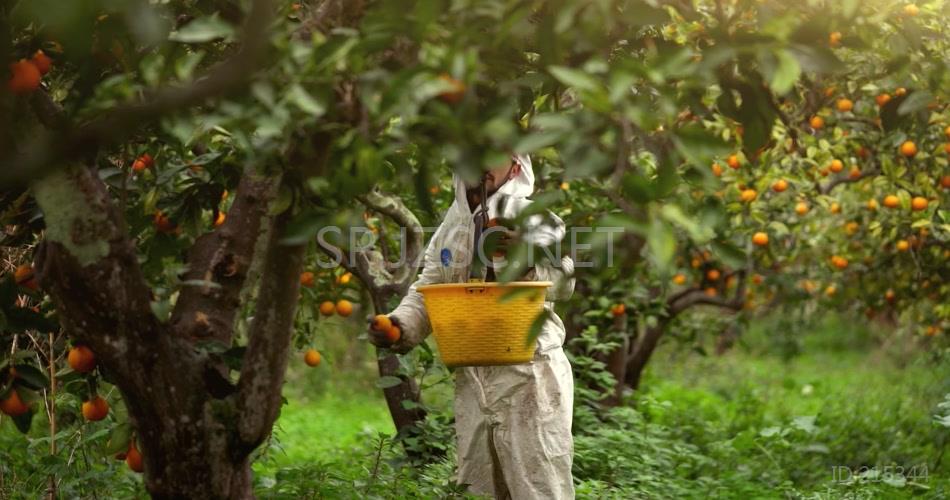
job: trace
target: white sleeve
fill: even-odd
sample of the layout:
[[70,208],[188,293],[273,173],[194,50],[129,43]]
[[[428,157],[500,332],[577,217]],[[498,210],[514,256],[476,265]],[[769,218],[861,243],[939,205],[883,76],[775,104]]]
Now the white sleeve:
[[403,353],[408,351],[423,341],[431,330],[429,319],[422,294],[416,290],[420,286],[430,284],[440,283],[442,279],[440,252],[436,242],[440,240],[444,227],[444,222],[432,236],[426,248],[423,260],[423,267],[415,282],[411,285],[407,293],[395,310],[391,311],[390,316],[395,318],[402,332],[400,340],[392,345],[391,350]]

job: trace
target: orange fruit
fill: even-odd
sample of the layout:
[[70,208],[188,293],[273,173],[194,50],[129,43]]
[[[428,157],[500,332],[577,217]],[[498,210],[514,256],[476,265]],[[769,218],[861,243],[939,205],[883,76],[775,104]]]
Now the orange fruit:
[[905,87],[899,87],[895,90],[894,94],[899,97],[902,96],[906,95],[907,91]]
[[815,130],[819,130],[823,128],[825,124],[824,119],[821,117],[816,115],[811,118],[809,122],[810,126]]
[[868,209],[873,211],[878,209],[878,202],[874,199],[869,199],[866,205]]
[[450,89],[439,94],[438,98],[444,102],[451,104],[456,104],[463,99],[466,87],[464,83],[452,77],[447,72],[439,75],[439,79],[449,84],[450,85]]
[[108,415],[109,409],[109,405],[107,401],[100,396],[95,396],[94,398],[83,402],[81,408],[82,413],[85,418],[90,421],[99,421],[103,419]]
[[69,351],[67,359],[68,365],[75,371],[81,373],[87,373],[92,371],[96,366],[96,361],[95,356],[91,349],[83,345],[78,345],[71,348]]
[[883,201],[883,205],[888,208],[896,208],[899,206],[900,202],[899,198],[895,195],[886,195]]
[[34,63],[25,59],[9,64],[11,76],[8,82],[8,89],[11,93],[18,94],[26,94],[34,91],[39,87],[42,75],[40,71]]
[[735,169],[739,169],[741,165],[740,161],[737,155],[730,155],[727,159],[727,164],[730,168]]
[[226,219],[226,215],[224,211],[219,211],[218,214],[213,223],[214,227],[219,227],[223,225]]
[[911,202],[912,210],[917,211],[922,211],[926,209],[928,205],[928,199],[921,197],[914,197]]
[[910,246],[909,242],[906,240],[901,240],[897,241],[896,245],[896,249],[901,252],[905,252],[905,251],[909,250]]
[[21,264],[16,269],[14,273],[14,279],[17,285],[33,290],[37,290],[39,286],[35,276],[34,270],[31,264]]
[[392,344],[398,341],[401,337],[401,330],[397,325],[393,325],[385,330],[385,335],[389,343]]
[[752,241],[755,245],[760,246],[766,246],[769,242],[769,238],[767,233],[763,232],[757,232],[752,236]]
[[147,166],[146,166],[145,162],[140,159],[136,159],[133,163],[132,166],[132,170],[137,173],[146,170]]
[[842,34],[837,31],[829,33],[829,45],[833,47],[839,46],[842,38]]
[[158,232],[163,233],[171,233],[176,231],[177,225],[171,221],[169,217],[165,215],[162,211],[157,211],[154,216],[153,221],[155,227]]
[[692,260],[691,258],[691,267],[694,268],[698,268],[700,267],[702,262],[701,259],[697,258],[693,258]]
[[839,203],[835,202],[833,202],[830,206],[830,210],[832,214],[837,214],[841,212],[841,208]]
[[851,221],[845,225],[845,230],[848,235],[852,235],[856,234],[860,226],[857,222]]
[[919,13],[919,8],[914,4],[908,4],[903,7],[903,12],[906,16],[911,17],[916,17]]
[[687,279],[685,275],[681,274],[676,274],[672,279],[673,283],[678,285],[682,285],[686,283]]
[[740,197],[741,201],[746,202],[750,202],[756,199],[758,193],[753,189],[745,189],[740,193]]
[[133,439],[125,456],[125,460],[129,468],[136,473],[140,473],[144,471],[143,457],[137,448]]
[[762,283],[764,281],[764,277],[762,275],[758,274],[754,274],[752,277],[752,282],[757,285]]
[[838,111],[843,112],[850,112],[853,108],[853,103],[850,99],[842,98],[837,101],[836,106]]
[[780,179],[773,183],[772,188],[773,191],[778,193],[786,191],[788,187],[788,183],[784,179]]
[[870,152],[869,151],[866,147],[862,146],[858,146],[855,150],[856,155],[861,158],[865,159],[869,156]]
[[950,126],[947,126],[944,130],[945,135],[949,140],[950,138]]
[[950,189],[950,175],[943,175],[941,179],[940,183],[943,188],[946,189]]
[[41,75],[41,76],[46,74],[50,71],[52,64],[52,60],[41,50],[37,50],[32,57],[31,61],[37,69]]
[[387,315],[383,314],[377,314],[373,319],[371,326],[371,328],[377,331],[384,332],[393,326],[391,319]]
[[307,365],[311,367],[315,367],[319,365],[321,361],[321,355],[317,350],[313,349],[308,349],[304,355],[304,360]]
[[336,304],[336,308],[337,314],[344,317],[348,317],[352,313],[353,309],[353,305],[350,301],[345,299],[340,299]]
[[916,155],[918,151],[916,146],[914,142],[910,141],[906,141],[902,143],[899,149],[900,153],[904,156],[910,158]]
[[716,288],[714,287],[707,287],[704,292],[707,296],[712,297],[713,297],[717,296],[718,292]]
[[706,278],[710,281],[716,281],[720,278],[721,274],[719,270],[715,269],[709,269],[706,274]]
[[831,284],[826,287],[825,292],[824,292],[827,297],[833,297],[836,293],[837,290],[835,285]]
[[891,99],[890,95],[886,93],[883,93],[877,96],[876,96],[875,100],[878,106],[881,107],[885,106]]
[[950,142],[944,144],[944,149],[945,153],[950,154]]
[[336,310],[335,304],[331,301],[325,301],[320,304],[319,309],[320,314],[326,316],[330,316],[334,314]]
[[15,388],[12,388],[6,398],[0,401],[0,412],[12,417],[23,415],[29,411],[29,407],[23,402]]
[[344,285],[348,284],[350,282],[352,275],[350,272],[345,272],[345,273],[335,279],[336,284]]
[[829,169],[833,172],[837,173],[842,171],[843,169],[843,164],[840,160],[836,159],[833,159],[829,165]]
[[801,216],[805,215],[808,212],[809,208],[806,202],[802,201],[801,201],[796,204],[795,210],[798,215]]
[[306,271],[300,274],[300,282],[301,286],[308,287],[312,287],[314,284],[314,272]]
[[892,289],[888,289],[885,293],[885,299],[890,302],[894,300],[896,296],[896,294]]
[[721,176],[723,171],[722,167],[718,163],[714,163],[711,168],[714,176],[719,177]]
[[613,305],[611,308],[611,312],[614,317],[618,317],[624,314],[625,314],[625,305],[621,303],[620,303]]
[[827,177],[830,173],[830,172],[829,168],[825,168],[821,170],[820,173],[822,177]]
[[852,166],[849,172],[849,178],[853,180],[859,179],[861,177],[861,173],[860,169],[856,166]]
[[925,334],[928,336],[935,336],[939,331],[937,327],[933,325],[929,325],[925,330]]
[[833,96],[836,91],[836,87],[834,86],[829,86],[831,87],[826,87],[824,90],[824,95],[825,97],[829,97]]

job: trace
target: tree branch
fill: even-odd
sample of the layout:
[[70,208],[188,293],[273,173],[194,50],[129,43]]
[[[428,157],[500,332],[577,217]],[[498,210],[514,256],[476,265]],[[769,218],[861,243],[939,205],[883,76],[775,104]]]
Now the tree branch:
[[277,217],[270,232],[262,274],[268,278],[262,281],[254,316],[249,329],[247,347],[238,384],[236,450],[243,453],[253,449],[265,439],[278,415],[281,403],[281,390],[291,345],[292,329],[298,301],[300,284],[299,276],[303,268],[306,244],[288,246],[279,243],[292,216],[289,210]]
[[254,258],[255,249],[270,202],[275,196],[280,177],[259,177],[250,166],[240,180],[235,197],[224,224],[218,229],[200,236],[189,251],[188,269],[183,278],[188,283],[182,288],[173,313],[171,322],[177,334],[196,339],[212,339],[226,344],[230,343],[234,322],[241,303],[240,296]]
[[235,54],[186,86],[169,86],[155,91],[151,96],[135,102],[119,106],[95,119],[80,125],[68,125],[61,119],[56,131],[41,131],[36,134],[28,147],[21,147],[12,155],[0,160],[0,185],[16,184],[30,178],[35,178],[56,167],[61,159],[78,156],[82,152],[94,151],[105,145],[119,142],[144,126],[156,122],[171,112],[197,105],[210,98],[227,94],[245,86],[262,60],[268,43],[267,33],[274,10],[270,0],[253,0],[243,31],[243,44]]

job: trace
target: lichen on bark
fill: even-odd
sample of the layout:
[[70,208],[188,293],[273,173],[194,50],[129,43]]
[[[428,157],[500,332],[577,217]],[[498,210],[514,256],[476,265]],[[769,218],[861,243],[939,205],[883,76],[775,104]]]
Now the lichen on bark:
[[95,187],[83,181],[81,167],[75,165],[71,165],[66,168],[55,170],[33,184],[34,195],[43,213],[46,226],[45,240],[61,243],[73,255],[82,266],[89,265],[108,255],[109,249],[110,220],[106,209]]

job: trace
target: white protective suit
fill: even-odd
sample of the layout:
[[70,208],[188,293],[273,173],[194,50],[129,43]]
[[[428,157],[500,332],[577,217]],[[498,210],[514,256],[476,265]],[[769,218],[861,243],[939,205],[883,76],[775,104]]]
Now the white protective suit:
[[[573,443],[572,434],[573,380],[571,366],[562,349],[565,333],[563,322],[552,312],[553,301],[568,299],[574,291],[573,261],[564,255],[560,267],[550,264],[537,264],[525,279],[554,282],[547,295],[545,305],[551,312],[538,337],[535,357],[531,363],[505,366],[465,367],[456,370],[455,418],[458,458],[458,484],[468,484],[472,493],[512,499],[559,499],[574,498],[572,467]],[[402,353],[423,341],[431,330],[422,295],[415,288],[425,284],[467,282],[469,275],[469,257],[473,244],[474,216],[467,200],[463,180],[455,175],[455,200],[427,246],[423,270],[398,307],[391,314],[400,324],[403,336],[392,348]],[[515,156],[521,167],[521,174],[509,180],[488,198],[489,218],[511,218],[532,202],[526,198],[534,192],[534,178],[530,157]],[[535,214],[527,219],[525,239],[541,247],[564,238],[564,222],[551,214],[556,226],[539,224],[541,217]]]

